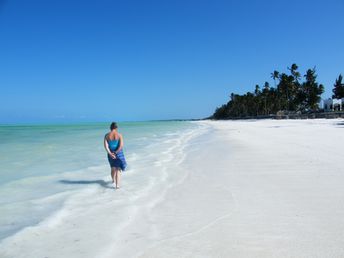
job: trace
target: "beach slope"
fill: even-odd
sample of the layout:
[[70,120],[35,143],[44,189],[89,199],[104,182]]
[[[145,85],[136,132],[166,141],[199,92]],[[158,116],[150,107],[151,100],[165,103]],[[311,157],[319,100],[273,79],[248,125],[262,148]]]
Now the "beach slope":
[[344,169],[343,165],[344,127],[343,120],[261,120],[259,121],[237,121],[201,122],[211,127],[208,133],[195,139],[189,147],[187,157],[182,165],[188,172],[186,179],[167,193],[164,202],[156,206],[151,212],[152,223],[156,223],[157,241],[142,248],[141,257],[344,257]]

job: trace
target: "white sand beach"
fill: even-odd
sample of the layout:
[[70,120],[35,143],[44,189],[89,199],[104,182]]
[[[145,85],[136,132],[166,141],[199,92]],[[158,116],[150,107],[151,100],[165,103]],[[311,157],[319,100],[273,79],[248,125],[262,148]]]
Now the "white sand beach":
[[[123,185],[119,191],[104,187],[89,187],[66,202],[63,209],[38,225],[27,228],[0,243],[0,257],[53,257],[143,257],[147,258],[164,257],[344,257],[344,168],[343,163],[344,131],[344,120],[274,120],[242,121],[200,121],[198,129],[170,144],[165,153],[161,152],[160,160],[143,170],[123,175]],[[145,172],[154,176],[149,180],[145,180]]]

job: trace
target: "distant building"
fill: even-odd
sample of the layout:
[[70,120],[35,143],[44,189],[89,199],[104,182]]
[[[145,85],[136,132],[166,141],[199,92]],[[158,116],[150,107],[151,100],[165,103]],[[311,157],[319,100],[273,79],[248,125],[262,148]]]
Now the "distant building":
[[343,111],[344,109],[344,98],[340,99],[333,99],[329,98],[329,99],[323,101],[323,105],[324,111],[328,112],[333,111]]

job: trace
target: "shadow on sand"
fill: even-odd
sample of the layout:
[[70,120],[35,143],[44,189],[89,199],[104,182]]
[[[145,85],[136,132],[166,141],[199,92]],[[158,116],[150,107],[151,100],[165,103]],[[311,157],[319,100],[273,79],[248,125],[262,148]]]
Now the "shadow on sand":
[[110,182],[107,182],[103,180],[59,180],[60,183],[67,184],[98,184],[103,187],[106,188],[113,189],[113,187],[109,186],[110,184]]

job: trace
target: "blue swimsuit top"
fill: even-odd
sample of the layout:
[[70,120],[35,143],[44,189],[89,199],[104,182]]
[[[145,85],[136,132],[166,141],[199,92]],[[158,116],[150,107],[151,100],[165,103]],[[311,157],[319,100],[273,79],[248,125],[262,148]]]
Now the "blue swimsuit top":
[[108,142],[109,148],[112,152],[116,151],[119,145],[119,139],[115,140],[107,140]]

